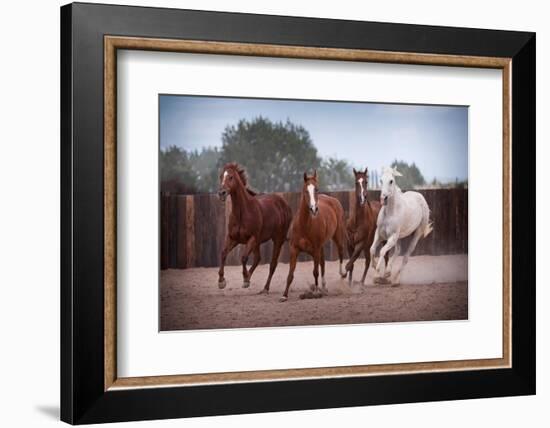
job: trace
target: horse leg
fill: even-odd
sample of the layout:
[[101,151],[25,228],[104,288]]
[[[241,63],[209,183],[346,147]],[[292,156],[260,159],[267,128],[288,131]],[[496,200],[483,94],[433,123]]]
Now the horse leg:
[[410,255],[414,250],[419,240],[423,236],[424,230],[422,226],[416,230],[412,240],[403,257],[401,265],[397,271],[391,285],[396,286],[400,284],[400,276],[403,269],[407,263]]
[[290,247],[290,255],[289,272],[287,278],[286,287],[282,297],[280,298],[279,302],[284,302],[288,300],[288,294],[290,286],[293,280],[297,259],[298,253],[298,248],[292,245]]
[[398,239],[393,250],[393,253],[391,257],[388,262],[388,257],[389,253],[386,254],[386,260],[387,268],[384,277],[387,278],[391,276],[392,267],[394,262],[399,255],[401,250],[401,241],[399,240]]
[[[348,255],[351,260],[352,255],[354,251],[354,244],[348,236],[347,248],[348,250]],[[352,281],[353,270],[354,266],[352,263],[348,270],[348,266],[349,262],[346,266],[346,270],[348,274],[348,278],[350,285]],[[341,277],[345,279],[345,275]]]
[[313,271],[314,280],[315,286],[313,290],[313,297],[320,297],[321,293],[320,293],[318,284],[319,268],[321,253],[319,250],[314,252],[313,257],[314,266]]
[[257,245],[253,250],[253,254],[254,258],[253,263],[249,271],[248,272],[248,282],[243,282],[243,288],[248,288],[250,285],[250,280],[252,275],[254,271],[258,265],[261,259],[260,245]]
[[263,289],[259,294],[269,294],[270,283],[273,275],[277,266],[280,253],[285,240],[274,242],[272,257],[270,264],[269,274],[265,285]]
[[376,268],[377,274],[378,272],[379,283],[388,283],[389,281],[385,278],[386,264],[386,255],[395,245],[398,239],[399,234],[396,232],[390,236],[386,243],[382,248],[380,252],[380,256]]
[[[372,265],[372,268],[375,269],[375,273],[376,272],[376,258],[375,259],[376,251],[377,249],[380,244],[380,239],[378,231],[376,228],[374,236],[373,241],[373,242],[370,248],[370,261]],[[375,274],[374,283],[377,283],[376,273]]]
[[248,288],[250,285],[250,276],[246,266],[247,264],[248,258],[251,252],[255,249],[257,245],[256,240],[254,236],[251,236],[247,242],[245,249],[241,258],[242,266],[243,272],[242,270],[243,278],[243,288]]
[[344,247],[344,241],[346,240],[345,235],[345,230],[343,230],[341,223],[337,228],[336,232],[332,239],[335,244],[336,244],[338,253],[339,261],[339,272],[342,278],[345,278],[347,272],[343,272],[342,267],[343,267]]
[[346,265],[345,269],[350,272],[349,281],[350,286],[352,283],[352,277],[351,273],[353,270],[354,264],[363,249],[363,242],[358,242],[355,246],[355,247]]
[[232,249],[234,249],[238,242],[233,240],[228,236],[227,236],[225,244],[221,254],[221,260],[219,272],[218,286],[221,290],[226,287],[226,281],[224,277],[224,268],[227,256]]
[[325,273],[325,266],[324,249],[325,248],[321,247],[320,262],[321,274],[322,294],[324,295],[328,295],[328,290],[326,286]]
[[371,261],[370,252],[366,247],[364,247],[365,263],[365,265],[363,273],[361,279],[360,284],[364,286],[365,280],[370,264]]
[[[370,251],[367,251],[366,246],[364,250],[365,258],[365,266],[360,283],[364,286],[365,285],[365,281],[368,270],[371,264],[371,255]],[[386,253],[385,257],[385,261],[387,265],[388,264],[389,258],[389,253]]]

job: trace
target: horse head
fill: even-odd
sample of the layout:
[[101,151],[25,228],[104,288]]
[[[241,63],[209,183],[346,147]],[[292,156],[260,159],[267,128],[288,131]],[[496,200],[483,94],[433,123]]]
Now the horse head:
[[368,186],[368,167],[363,171],[357,171],[353,167],[353,171],[355,178],[355,190],[356,196],[359,202],[359,205],[364,205],[367,200]]
[[395,177],[399,177],[403,175],[395,169],[397,168],[387,167],[382,168],[381,184],[381,188],[380,201],[382,205],[386,205],[389,199],[390,199],[394,196],[395,192],[400,190],[395,181]]
[[309,210],[312,216],[316,217],[319,211],[318,202],[318,188],[317,173],[315,169],[313,176],[308,176],[306,172],[304,172],[304,183],[302,193],[303,197],[306,198],[308,205]]
[[219,178],[220,182],[218,194],[221,201],[225,201],[226,197],[235,193],[239,187],[245,187],[247,191],[253,195],[255,194],[247,188],[247,181],[248,181],[245,169],[237,163],[228,163],[222,168]]

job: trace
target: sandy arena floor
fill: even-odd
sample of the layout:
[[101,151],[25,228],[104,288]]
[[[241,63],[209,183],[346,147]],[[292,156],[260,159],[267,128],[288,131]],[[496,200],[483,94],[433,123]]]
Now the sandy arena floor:
[[[443,320],[462,320],[468,318],[468,273],[467,255],[411,257],[402,275],[400,286],[372,285],[373,270],[369,269],[365,287],[355,283],[350,289],[347,279],[341,279],[338,273],[338,262],[326,262],[326,278],[329,295],[321,298],[301,300],[298,295],[307,290],[313,282],[313,262],[298,262],[288,302],[280,303],[279,299],[284,289],[289,264],[279,263],[271,284],[270,295],[258,295],[267,277],[268,265],[260,265],[253,275],[250,288],[242,288],[241,266],[229,266],[224,270],[228,286],[221,291],[217,285],[217,268],[194,268],[182,270],[161,271],[161,330],[178,330],[335,324]],[[354,279],[360,279],[365,259],[360,259],[355,264]],[[400,257],[394,266],[401,263]]]

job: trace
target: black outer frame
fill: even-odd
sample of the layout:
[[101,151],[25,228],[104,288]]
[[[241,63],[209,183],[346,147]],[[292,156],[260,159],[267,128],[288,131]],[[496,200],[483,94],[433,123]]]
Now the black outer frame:
[[[61,420],[75,424],[355,406],[535,394],[535,110],[535,33],[258,15],[76,3],[61,7]],[[522,207],[512,212],[512,368],[506,369],[327,379],[321,379],[108,391],[104,393],[103,192],[103,35],[110,35],[312,46],[442,54],[506,57],[512,58],[512,207]]]

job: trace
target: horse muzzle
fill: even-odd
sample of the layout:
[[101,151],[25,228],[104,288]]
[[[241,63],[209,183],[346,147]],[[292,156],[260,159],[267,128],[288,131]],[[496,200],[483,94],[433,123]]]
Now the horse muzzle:
[[381,195],[380,200],[381,205],[386,205],[388,200],[388,196],[382,196]]
[[310,206],[309,209],[313,217],[316,217],[319,211],[319,210],[318,206]]
[[219,199],[224,203],[227,197],[228,192],[224,189],[223,189],[219,191],[218,194]]

